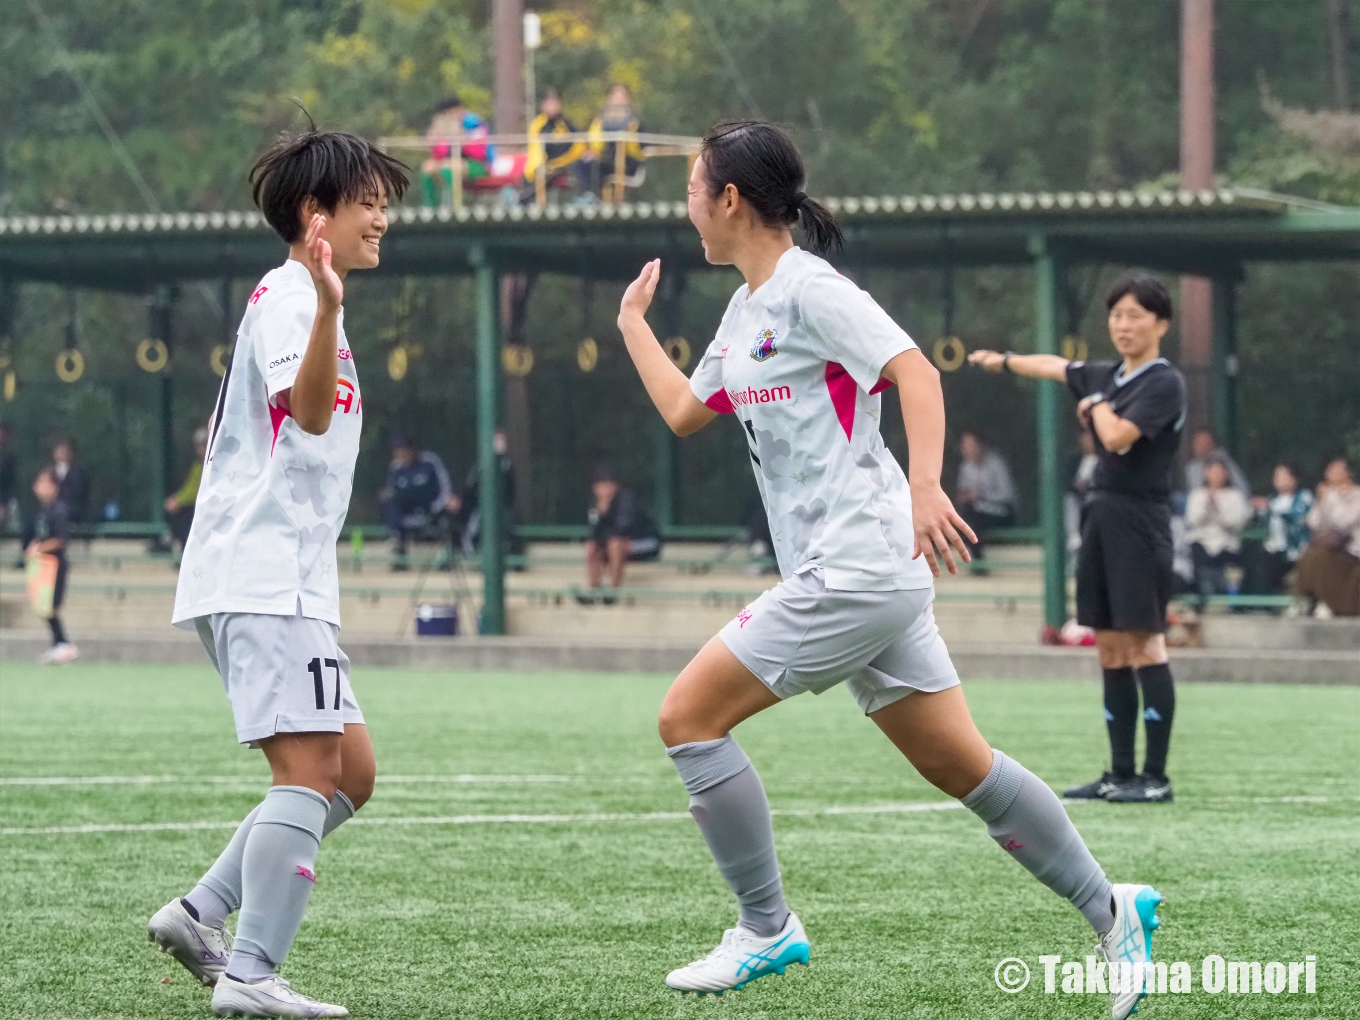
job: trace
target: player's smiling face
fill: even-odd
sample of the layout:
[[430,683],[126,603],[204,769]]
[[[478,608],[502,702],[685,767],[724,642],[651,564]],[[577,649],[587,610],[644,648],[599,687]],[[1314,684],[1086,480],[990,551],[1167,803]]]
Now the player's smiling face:
[[1110,308],[1108,324],[1112,342],[1116,349],[1123,357],[1137,359],[1145,356],[1156,349],[1169,327],[1169,320],[1160,319],[1156,314],[1143,307],[1132,293],[1127,293]]
[[380,242],[388,227],[388,201],[385,188],[379,183],[374,191],[354,201],[339,204],[333,212],[327,213],[323,236],[332,248],[332,265],[340,274],[352,269],[368,269],[376,267],[380,260]]
[[688,184],[688,215],[700,236],[706,259],[710,264],[725,265],[733,263],[730,253],[736,221],[733,205],[736,195],[735,189],[730,185],[715,198],[710,194],[704,174],[704,159],[702,155],[695,160]]

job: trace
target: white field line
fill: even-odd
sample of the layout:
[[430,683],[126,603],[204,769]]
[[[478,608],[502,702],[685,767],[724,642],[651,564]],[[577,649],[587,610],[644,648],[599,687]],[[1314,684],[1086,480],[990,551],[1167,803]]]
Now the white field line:
[[[108,776],[65,777],[0,777],[0,786],[33,787],[128,786],[161,785],[205,785],[228,786],[240,785],[259,786],[269,780],[267,776],[185,776],[163,775],[114,775]],[[390,784],[518,784],[569,783],[581,778],[568,775],[462,774],[441,775],[428,774],[424,775],[379,775],[376,782]]]
[[[355,818],[348,825],[395,826],[517,824],[556,824],[679,821],[690,819],[689,812],[677,812],[522,814],[469,814],[465,815]],[[0,836],[132,833],[235,829],[240,823],[236,821],[216,821],[143,823],[98,823],[64,826],[0,828]],[[961,804],[953,800],[866,806],[835,806],[817,809],[772,809],[772,815],[784,817],[815,817],[837,815],[874,815],[941,811],[962,808]]]
[[[357,817],[347,824],[371,826],[431,826],[506,824],[558,824],[675,821],[690,819],[689,812],[596,812],[592,813],[518,814],[474,814],[438,816]],[[0,828],[0,836],[106,834],[236,829],[239,820],[147,823],[93,823],[80,825]],[[876,805],[831,806],[813,809],[773,809],[770,814],[782,817],[818,817],[856,815],[881,815],[944,811],[962,808],[961,802],[950,800]],[[1310,796],[1256,797],[1205,798],[1206,802],[1240,802],[1266,804],[1318,804],[1360,801],[1360,796],[1330,797]],[[1073,801],[1068,804],[1083,804],[1096,802]]]

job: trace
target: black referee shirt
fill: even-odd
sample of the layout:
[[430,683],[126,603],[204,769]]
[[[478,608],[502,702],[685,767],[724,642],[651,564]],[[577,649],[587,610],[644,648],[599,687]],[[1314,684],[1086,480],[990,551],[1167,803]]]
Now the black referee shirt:
[[1122,361],[1069,362],[1066,372],[1068,386],[1079,399],[1097,393],[1103,394],[1116,415],[1136,425],[1142,436],[1122,455],[1107,450],[1096,436],[1097,465],[1091,490],[1165,501],[1172,493],[1175,462],[1187,410],[1185,381],[1181,373],[1165,359],[1159,357],[1125,376]]

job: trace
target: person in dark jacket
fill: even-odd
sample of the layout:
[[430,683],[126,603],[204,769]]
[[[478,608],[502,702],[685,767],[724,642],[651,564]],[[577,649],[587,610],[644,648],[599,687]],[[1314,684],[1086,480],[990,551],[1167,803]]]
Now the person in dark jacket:
[[419,451],[415,442],[404,436],[395,436],[392,441],[392,458],[383,495],[385,523],[395,542],[392,570],[407,570],[407,546],[412,535],[458,509],[459,501],[453,494],[448,473],[438,455],[430,451]]
[[[649,561],[659,558],[661,547],[660,533],[655,522],[632,490],[621,486],[612,468],[602,464],[594,472],[592,482],[594,501],[587,515],[591,533],[585,544],[587,576],[590,589],[598,589],[607,575],[609,587],[617,589],[623,585],[626,563],[630,561]],[[582,596],[578,598],[585,603],[593,602],[593,596]],[[606,604],[612,602],[612,597],[605,597]]]
[[78,460],[74,440],[60,439],[53,445],[50,468],[59,488],[59,500],[65,504],[72,525],[87,522],[89,495],[89,480],[87,472]]

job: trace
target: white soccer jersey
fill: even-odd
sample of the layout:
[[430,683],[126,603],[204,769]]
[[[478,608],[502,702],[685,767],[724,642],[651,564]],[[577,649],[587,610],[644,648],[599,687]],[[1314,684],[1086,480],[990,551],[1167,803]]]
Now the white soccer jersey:
[[880,391],[890,384],[879,375],[886,362],[917,345],[870,297],[823,260],[796,247],[781,256],[774,274],[753,296],[744,284],[733,296],[718,331],[689,381],[695,396],[717,412],[737,414],[746,432],[756,478],[765,505],[781,574],[786,578],[808,567],[821,567],[827,589],[854,591],[930,588],[934,581],[924,558],[912,559],[914,539],[908,482],[880,436]]
[[307,267],[292,259],[265,275],[250,299],[240,326],[231,365],[220,392],[192,526],[180,568],[173,622],[190,629],[195,618],[217,613],[295,615],[300,604],[303,616],[340,625],[336,544],[349,504],[362,420],[362,403],[354,360],[344,332],[342,310],[337,332],[338,382],[333,418],[326,433],[317,437],[304,432],[287,412],[275,406],[273,397],[293,384],[309,341],[317,306],[315,287]]

